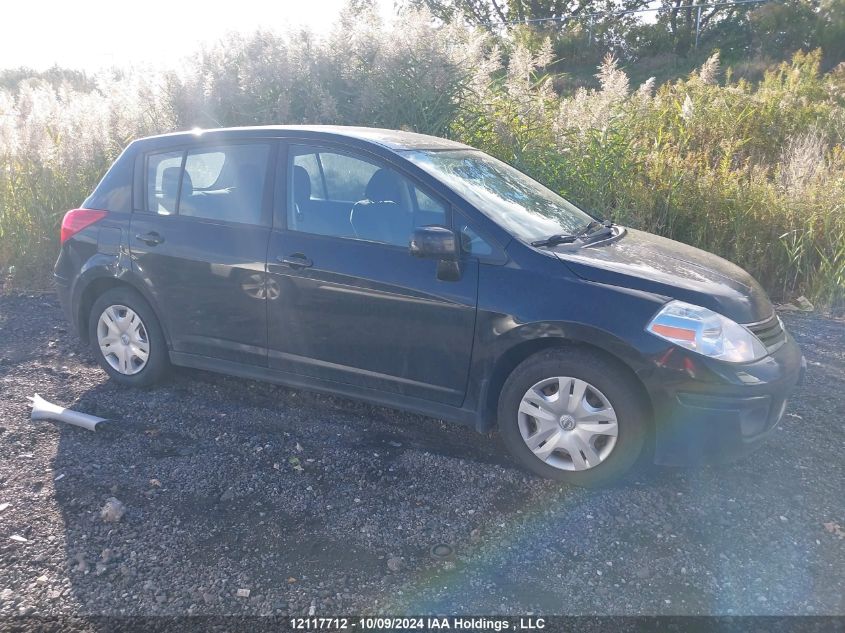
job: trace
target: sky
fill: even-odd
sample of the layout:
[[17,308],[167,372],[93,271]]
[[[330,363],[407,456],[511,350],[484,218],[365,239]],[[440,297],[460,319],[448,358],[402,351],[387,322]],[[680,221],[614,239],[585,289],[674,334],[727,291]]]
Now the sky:
[[[171,66],[173,60],[192,53],[202,42],[215,41],[230,31],[249,32],[259,28],[268,28],[279,31],[304,26],[320,34],[328,33],[347,0],[135,0],[13,0],[3,7],[3,18],[0,24],[0,68],[28,67],[41,71],[56,64],[92,72],[105,67],[135,65]],[[381,15],[387,20],[392,17],[394,0],[377,0]]]

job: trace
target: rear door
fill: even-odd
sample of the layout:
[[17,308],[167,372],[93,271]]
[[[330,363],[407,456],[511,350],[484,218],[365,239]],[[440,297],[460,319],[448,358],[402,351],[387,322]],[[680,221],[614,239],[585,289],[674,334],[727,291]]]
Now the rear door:
[[267,258],[270,282],[278,291],[278,299],[269,301],[269,363],[271,367],[347,384],[455,405],[463,403],[474,334],[478,274],[477,261],[463,262],[459,279],[438,279],[438,262],[411,257],[408,245],[414,226],[451,224],[447,205],[387,164],[343,147],[290,145],[278,171],[281,227],[273,231]]
[[266,302],[268,290],[265,266],[271,219],[272,168],[277,148],[275,141],[194,146],[152,153],[143,158],[143,208],[133,213],[130,230],[130,247],[135,271],[143,277],[156,300],[174,352],[215,358],[263,366],[267,364],[267,323]]

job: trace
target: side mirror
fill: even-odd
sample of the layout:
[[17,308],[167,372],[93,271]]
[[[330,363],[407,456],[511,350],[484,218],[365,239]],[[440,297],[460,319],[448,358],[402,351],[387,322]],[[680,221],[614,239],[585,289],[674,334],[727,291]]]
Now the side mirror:
[[415,229],[410,241],[409,250],[411,255],[422,258],[434,259],[442,261],[457,261],[459,257],[458,241],[454,232],[447,228],[436,226],[428,226]]

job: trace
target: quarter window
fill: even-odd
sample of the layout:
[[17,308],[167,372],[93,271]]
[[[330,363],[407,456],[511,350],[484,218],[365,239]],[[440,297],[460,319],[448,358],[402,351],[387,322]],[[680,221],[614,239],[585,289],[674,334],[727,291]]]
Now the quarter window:
[[295,145],[289,152],[289,169],[288,229],[329,236],[365,240],[407,247],[414,228],[431,224],[446,225],[447,217],[445,206],[416,188],[409,180],[393,169],[345,153]]
[[479,256],[490,256],[493,252],[493,247],[473,229],[470,225],[463,223],[459,231],[463,250],[469,254]]

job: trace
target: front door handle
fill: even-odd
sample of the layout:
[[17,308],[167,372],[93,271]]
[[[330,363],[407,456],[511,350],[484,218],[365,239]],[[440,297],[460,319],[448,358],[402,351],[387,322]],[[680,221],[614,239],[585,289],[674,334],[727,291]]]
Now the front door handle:
[[288,256],[281,256],[277,258],[277,261],[282,264],[291,268],[296,269],[311,267],[313,264],[312,260],[301,253],[295,253]]
[[136,234],[136,239],[150,246],[155,246],[164,242],[164,238],[157,232],[153,231],[145,234]]

